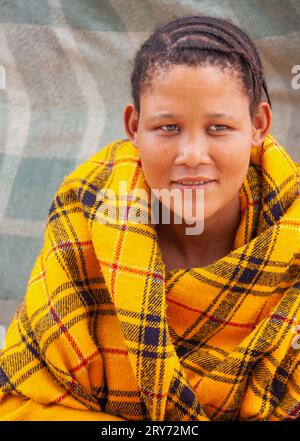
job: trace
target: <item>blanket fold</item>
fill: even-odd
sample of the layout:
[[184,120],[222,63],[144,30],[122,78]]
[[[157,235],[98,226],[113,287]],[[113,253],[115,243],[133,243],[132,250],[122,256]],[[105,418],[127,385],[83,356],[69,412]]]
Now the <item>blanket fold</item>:
[[300,323],[300,168],[272,136],[268,135],[264,143],[252,149],[248,172],[240,191],[241,221],[235,237],[234,251],[210,265],[200,268],[177,269],[166,273],[159,246],[155,224],[151,222],[151,192],[145,180],[138,150],[128,139],[120,139],[109,144],[66,177],[54,197],[45,231],[44,245],[37,259],[29,280],[26,295],[7,332],[5,346],[0,356],[0,419],[31,419],[28,411],[14,413],[17,402],[38,406],[34,419],[52,418],[72,419],[72,412],[86,415],[86,419],[169,420],[269,420],[300,419],[300,345],[295,326]]

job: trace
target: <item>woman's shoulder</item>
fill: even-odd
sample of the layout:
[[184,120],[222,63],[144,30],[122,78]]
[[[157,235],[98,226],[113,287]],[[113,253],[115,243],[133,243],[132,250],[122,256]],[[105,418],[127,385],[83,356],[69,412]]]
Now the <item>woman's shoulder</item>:
[[84,211],[86,217],[88,218],[96,202],[102,193],[101,190],[108,187],[113,173],[117,166],[124,165],[127,171],[132,168],[126,166],[129,162],[131,163],[139,160],[138,150],[129,139],[118,139],[106,145],[99,151],[94,154],[76,167],[70,174],[66,175],[56,191],[52,204],[49,211],[50,215],[53,211],[53,207],[59,206],[62,207],[71,207],[75,208],[79,203]]
[[137,149],[131,142],[129,139],[123,138],[125,139],[117,139],[107,144],[102,148],[76,167],[70,174],[65,176],[61,186],[71,185],[75,186],[80,185],[83,183],[91,182],[95,177],[103,172],[106,172],[113,169],[117,161],[129,156],[133,157],[137,157]]

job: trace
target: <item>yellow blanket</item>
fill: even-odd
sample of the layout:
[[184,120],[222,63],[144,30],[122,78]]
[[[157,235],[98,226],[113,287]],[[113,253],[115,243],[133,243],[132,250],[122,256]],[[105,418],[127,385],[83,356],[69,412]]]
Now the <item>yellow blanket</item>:
[[[45,231],[44,246],[34,266],[23,303],[16,313],[7,333],[6,345],[0,356],[0,420],[90,419],[163,420],[269,420],[300,419],[300,345],[294,327],[300,323],[300,210],[299,167],[269,134],[265,142],[252,150],[248,174],[240,191],[242,218],[236,235],[234,251],[207,267],[165,272],[154,223],[146,222],[151,211],[146,196],[150,197],[150,190],[145,181],[137,149],[127,140],[116,140],[84,163],[65,179],[54,197]],[[121,197],[115,202],[118,210],[113,211],[107,190],[112,190]],[[130,221],[138,211],[144,215],[144,223]],[[119,189],[119,181],[127,182],[127,189]],[[117,215],[127,213],[127,220]],[[129,193],[132,197],[123,199]]]

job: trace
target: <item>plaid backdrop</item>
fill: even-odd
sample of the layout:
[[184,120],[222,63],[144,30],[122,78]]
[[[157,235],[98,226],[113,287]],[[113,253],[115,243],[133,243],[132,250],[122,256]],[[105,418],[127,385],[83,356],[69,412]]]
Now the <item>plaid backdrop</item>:
[[35,0],[0,0],[0,130],[1,136],[0,155],[0,324],[6,327],[25,292],[29,275],[42,244],[43,232],[51,200],[63,178],[80,163],[114,139],[124,137],[123,120],[123,109],[130,98],[130,75],[134,53],[155,27],[177,16],[198,13],[228,18],[246,30],[254,40],[262,56],[273,103],[274,119],[272,132],[296,161],[300,162],[300,136],[299,113],[300,91],[292,88],[292,66],[300,64],[300,0],[282,0],[150,0]]

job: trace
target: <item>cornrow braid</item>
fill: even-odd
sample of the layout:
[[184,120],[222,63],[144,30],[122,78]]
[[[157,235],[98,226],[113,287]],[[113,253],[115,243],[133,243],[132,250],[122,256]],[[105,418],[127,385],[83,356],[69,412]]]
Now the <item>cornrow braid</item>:
[[250,113],[253,118],[263,93],[271,107],[271,103],[260,57],[253,43],[246,33],[232,23],[218,18],[202,16],[183,16],[175,19],[160,27],[156,28],[154,32],[142,45],[135,56],[133,70],[131,76],[132,97],[138,113],[140,112],[140,97],[151,85],[152,76],[158,71],[162,71],[175,64],[182,64],[193,66],[208,63],[222,67],[232,67],[239,74],[250,99]]

